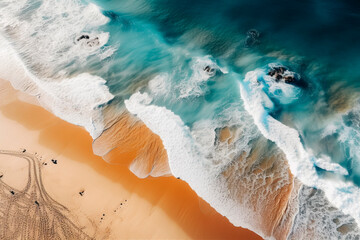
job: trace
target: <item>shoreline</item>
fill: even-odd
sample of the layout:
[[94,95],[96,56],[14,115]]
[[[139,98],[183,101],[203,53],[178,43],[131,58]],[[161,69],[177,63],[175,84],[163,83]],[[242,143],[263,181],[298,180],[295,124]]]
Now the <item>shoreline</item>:
[[[236,227],[212,208],[195,194],[186,183],[173,177],[167,177],[139,179],[124,165],[111,165],[92,153],[92,140],[89,134],[82,128],[63,121],[39,106],[27,103],[28,96],[12,89],[11,84],[0,79],[0,124],[0,138],[1,150],[17,150],[25,148],[41,157],[41,161],[48,164],[42,166],[44,185],[50,196],[62,204],[68,207],[81,226],[85,226],[85,231],[90,235],[94,233],[97,239],[136,238],[184,238],[241,239],[262,239],[249,230]],[[57,164],[52,164],[51,159],[57,159]],[[7,176],[4,172],[4,182]],[[83,195],[78,194],[83,191]]]

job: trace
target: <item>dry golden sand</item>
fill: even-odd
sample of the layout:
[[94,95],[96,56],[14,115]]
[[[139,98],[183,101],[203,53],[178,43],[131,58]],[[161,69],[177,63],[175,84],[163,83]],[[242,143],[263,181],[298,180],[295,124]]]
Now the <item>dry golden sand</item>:
[[[49,196],[42,180],[41,167],[41,162],[36,154],[29,153],[24,150],[16,151],[0,150],[1,160],[1,168],[7,170],[5,175],[1,175],[0,188],[0,239],[34,239],[38,240],[61,239],[92,239],[71,218],[71,213],[67,208]],[[22,183],[25,185],[20,187],[14,183]],[[8,169],[14,170],[14,165],[18,168],[13,172]],[[25,169],[25,173],[20,172]],[[25,180],[20,178],[25,176]]]
[[[13,90],[7,82],[0,80],[0,150],[18,150],[25,147],[28,153],[37,153],[40,163],[44,188],[49,196],[70,210],[68,217],[79,227],[84,227],[83,231],[90,236],[100,239],[127,239],[132,238],[175,239],[262,239],[255,234],[245,229],[234,227],[227,219],[216,212],[193,192],[186,183],[173,177],[167,177],[139,179],[129,171],[127,165],[111,165],[92,153],[92,139],[85,130],[61,120],[40,107],[20,100],[27,97],[20,93]],[[1,155],[0,160],[0,171],[3,176],[2,181],[15,188],[20,189],[24,186],[26,168],[18,157]],[[51,159],[57,159],[57,164],[52,164]],[[125,153],[121,158],[127,158]],[[128,158],[123,162],[130,162]],[[83,197],[78,193],[83,192]]]

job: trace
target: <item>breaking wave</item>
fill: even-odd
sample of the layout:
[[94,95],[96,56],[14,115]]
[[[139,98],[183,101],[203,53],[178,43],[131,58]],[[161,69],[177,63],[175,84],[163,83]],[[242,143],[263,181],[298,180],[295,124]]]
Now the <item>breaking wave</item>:
[[[172,7],[166,4],[153,6],[141,1],[102,9],[93,3],[73,0],[26,1],[3,0],[0,5],[0,78],[10,81],[13,87],[36,97],[42,106],[66,121],[83,127],[93,136],[93,151],[111,164],[120,164],[125,161],[131,171],[140,178],[172,175],[183,180],[221,214],[227,217],[233,225],[248,228],[265,238],[286,239],[352,239],[359,236],[360,211],[358,205],[360,194],[356,179],[360,174],[358,149],[360,145],[359,108],[350,106],[349,100],[333,95],[334,90],[321,85],[320,77],[324,63],[301,58],[289,51],[280,51],[278,46],[261,47],[263,35],[255,29],[241,33],[231,24],[209,24],[208,15],[198,22],[188,21],[186,14],[177,20],[177,14],[170,14]],[[321,146],[331,141],[333,149],[341,149],[338,153]],[[294,71],[280,63],[268,63],[281,60],[290,64]],[[97,2],[106,8],[107,4],[101,1]],[[172,15],[175,24],[167,20]],[[209,12],[214,4],[209,2]],[[339,77],[334,69],[334,78]],[[327,125],[321,123],[325,119]]]

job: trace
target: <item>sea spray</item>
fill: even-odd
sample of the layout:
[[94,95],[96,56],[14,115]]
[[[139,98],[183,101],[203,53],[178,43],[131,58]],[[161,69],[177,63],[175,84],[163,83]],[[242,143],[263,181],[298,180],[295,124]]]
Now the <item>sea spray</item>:
[[45,79],[47,78],[39,79],[28,70],[10,44],[0,34],[0,78],[10,81],[13,87],[29,94],[37,97],[41,105],[52,112],[57,116],[73,124],[82,126],[95,138],[101,134],[104,128],[102,113],[102,107],[114,97],[109,91],[104,79],[87,73],[80,74],[71,78],[65,78],[61,80]]
[[[279,162],[275,163],[270,159],[269,168],[274,164],[272,172],[265,172],[266,168],[258,171],[264,171],[264,174],[255,174],[250,170],[257,165],[258,159],[246,152],[251,150],[247,148],[250,138],[239,139],[238,141],[244,141],[242,160],[238,160],[235,156],[230,157],[228,161],[221,161],[221,158],[226,158],[226,156],[215,155],[211,157],[204,155],[205,149],[193,137],[199,133],[198,131],[192,132],[189,127],[185,126],[180,117],[176,115],[168,109],[151,104],[152,98],[146,93],[135,93],[130,99],[125,101],[127,109],[142,120],[153,132],[161,137],[169,158],[169,164],[173,175],[186,181],[197,193],[201,197],[211,204],[217,211],[225,216],[236,226],[248,228],[263,236],[271,236],[272,233],[262,225],[265,208],[271,204],[266,197],[268,195],[275,195],[281,192],[289,194],[288,188],[291,183],[288,178],[287,171],[281,163],[281,156],[278,156]],[[247,192],[255,181],[259,184],[252,193]],[[283,212],[278,205],[274,211]],[[273,213],[272,217],[283,217]],[[264,181],[267,177],[268,173],[269,181]],[[276,222],[272,222],[268,224],[271,226]],[[243,133],[247,131],[245,126]],[[221,162],[220,167],[218,159]],[[272,154],[276,155],[276,151]],[[248,156],[250,160],[246,160]]]
[[[24,1],[5,0],[0,2],[0,22],[2,39],[0,77],[10,80],[14,87],[38,97],[43,106],[69,122],[85,127],[95,139],[94,147],[104,136],[108,136],[94,152],[106,158],[112,151],[141,149],[129,168],[139,177],[156,176],[169,173],[165,148],[168,152],[172,172],[187,182],[205,199],[236,226],[248,227],[263,236],[280,238],[291,232],[290,238],[311,238],[312,221],[318,225],[313,230],[319,238],[345,236],[344,232],[352,223],[351,217],[345,216],[326,201],[326,196],[348,213],[358,214],[353,196],[355,187],[343,179],[356,180],[359,174],[355,169],[358,159],[357,153],[359,137],[356,131],[356,121],[351,120],[350,112],[348,121],[342,122],[340,115],[351,108],[345,97],[355,98],[344,89],[357,91],[358,61],[357,46],[353,44],[358,37],[352,26],[357,23],[356,17],[344,2],[332,1],[341,10],[333,11],[332,5],[285,1],[281,4],[273,5],[256,0],[249,5],[247,1],[214,1],[185,3],[177,1],[96,1],[92,3],[74,0]],[[310,93],[304,91],[298,86],[276,82],[264,72],[250,84],[242,81],[240,95],[238,80],[243,78],[246,72],[274,61],[282,61],[299,71]],[[326,189],[326,194],[303,185],[289,173],[287,160],[294,173],[311,186]],[[315,146],[323,144],[324,137],[332,140],[333,151],[318,150]],[[287,22],[277,13],[290,11],[293,17]],[[159,171],[153,171],[156,165],[155,156],[164,165]],[[297,78],[297,74],[287,69],[284,73],[287,77]],[[312,130],[316,126],[311,144],[306,133]],[[349,237],[356,236],[356,227],[350,227]],[[323,175],[337,178],[325,179],[317,173],[320,168]],[[141,147],[132,143],[142,136]],[[124,99],[127,107],[136,117],[130,116],[124,106]],[[329,128],[322,126],[322,119]],[[147,156],[154,149],[155,155]]]
[[[331,203],[340,209],[345,213],[353,216],[359,225],[360,221],[360,211],[357,205],[360,198],[360,189],[350,182],[345,182],[339,178],[333,179],[325,179],[320,177],[315,170],[315,163],[320,161],[320,165],[325,165],[326,160],[316,160],[303,148],[298,132],[294,129],[288,127],[275,119],[266,111],[265,106],[269,105],[268,100],[264,101],[263,95],[267,95],[262,90],[261,85],[257,79],[264,74],[262,70],[256,70],[247,73],[244,80],[239,85],[242,97],[246,110],[250,113],[259,129],[264,136],[277,144],[285,153],[290,166],[291,172],[301,180],[306,185],[322,189]],[[340,173],[346,173],[348,172],[339,166],[336,166]]]

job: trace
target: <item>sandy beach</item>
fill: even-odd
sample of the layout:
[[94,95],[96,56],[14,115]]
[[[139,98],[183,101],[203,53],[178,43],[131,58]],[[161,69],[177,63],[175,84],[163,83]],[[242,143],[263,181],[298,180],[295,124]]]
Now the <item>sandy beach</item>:
[[[165,177],[140,179],[130,172],[127,165],[112,165],[92,153],[92,140],[88,133],[80,127],[72,125],[58,118],[41,107],[30,103],[37,103],[34,99],[14,90],[8,82],[0,79],[0,150],[8,150],[20,152],[25,148],[27,156],[34,156],[39,163],[43,185],[48,195],[62,205],[69,209],[68,218],[89,236],[98,239],[206,239],[262,239],[248,230],[235,227],[224,217],[220,215],[194,193],[186,183],[173,177]],[[16,189],[21,189],[25,186],[27,166],[20,158],[13,155],[0,154],[0,180]]]

